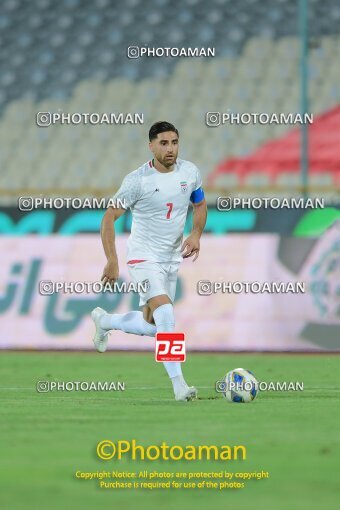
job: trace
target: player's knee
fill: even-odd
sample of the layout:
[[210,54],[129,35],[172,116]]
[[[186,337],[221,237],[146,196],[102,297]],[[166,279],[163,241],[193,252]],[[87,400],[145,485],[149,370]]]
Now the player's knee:
[[173,306],[170,301],[161,305],[156,308],[153,313],[154,320],[157,327],[157,331],[162,331],[164,332],[173,331],[175,326],[175,320]]
[[170,299],[167,295],[164,294],[164,295],[155,296],[148,301],[148,306],[151,311],[152,315],[154,311],[161,306],[167,304],[171,304],[172,306],[172,303]]
[[153,315],[152,311],[148,305],[145,305],[143,308],[143,319],[150,324],[155,324],[153,317]]

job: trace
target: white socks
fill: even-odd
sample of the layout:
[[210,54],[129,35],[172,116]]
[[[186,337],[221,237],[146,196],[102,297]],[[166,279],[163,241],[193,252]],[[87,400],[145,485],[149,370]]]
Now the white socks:
[[[173,305],[169,303],[160,306],[154,311],[153,315],[156,326],[151,324],[144,320],[142,311],[133,311],[123,314],[104,314],[100,320],[100,327],[106,330],[110,330],[114,329],[123,331],[129,333],[154,337],[157,332],[172,332],[175,328],[175,320],[174,316]],[[181,362],[162,362],[172,382],[175,393],[185,386],[187,386],[182,374]]]
[[[154,311],[153,315],[155,323],[157,328],[157,332],[170,332],[174,331],[175,327],[175,321],[173,308],[172,304],[168,303],[160,306]],[[175,390],[174,382],[174,378],[180,377],[184,380],[182,375],[181,362],[162,362],[168,374],[172,381]]]
[[140,311],[132,311],[125,314],[106,314],[101,317],[100,321],[100,325],[104,330],[108,330],[117,329],[129,333],[140,335],[144,335],[153,337],[156,333],[156,326],[145,321],[143,317],[143,313]]
[[179,375],[171,378],[171,380],[173,385],[173,389],[175,394],[177,393],[184,388],[186,389],[188,386],[184,379],[183,375],[181,374]]

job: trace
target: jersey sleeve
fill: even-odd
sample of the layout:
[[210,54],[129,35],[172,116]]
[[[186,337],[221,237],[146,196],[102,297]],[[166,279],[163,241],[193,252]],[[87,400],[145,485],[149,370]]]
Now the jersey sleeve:
[[202,180],[200,172],[198,168],[196,167],[195,166],[196,174],[196,181],[194,191],[202,187]]
[[190,201],[193,203],[197,203],[201,202],[204,198],[204,192],[202,188],[202,180],[201,175],[199,169],[195,166],[196,178],[195,185],[190,197]]
[[126,175],[118,191],[113,197],[113,201],[121,200],[120,206],[125,209],[132,207],[141,197],[141,177],[134,173]]

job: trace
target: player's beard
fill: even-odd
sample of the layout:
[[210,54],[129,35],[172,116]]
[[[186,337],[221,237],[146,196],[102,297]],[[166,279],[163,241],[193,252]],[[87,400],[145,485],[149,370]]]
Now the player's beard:
[[172,156],[171,158],[165,157],[163,161],[162,162],[163,165],[168,168],[172,166],[176,163],[176,156]]

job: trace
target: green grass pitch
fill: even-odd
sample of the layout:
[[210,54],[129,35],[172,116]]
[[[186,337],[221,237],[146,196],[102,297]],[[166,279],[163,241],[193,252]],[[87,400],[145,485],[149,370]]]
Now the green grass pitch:
[[[190,354],[184,368],[188,383],[198,386],[200,400],[187,403],[175,403],[163,366],[154,362],[152,353],[32,353],[2,352],[0,358],[1,380],[0,389],[1,409],[0,504],[4,510],[69,509],[75,510],[126,509],[215,509],[219,508],[275,510],[333,509],[338,508],[340,497],[339,471],[340,465],[340,390],[339,373],[340,355]],[[99,489],[97,480],[86,481],[76,480],[74,474],[76,470],[87,471],[241,471],[269,471],[270,479],[249,481],[244,489],[212,490],[133,490]],[[144,445],[166,443],[183,445],[190,444],[244,444],[247,449],[247,461],[153,461],[102,461],[95,456],[96,443],[104,439],[133,439]],[[304,392],[262,393],[252,404],[230,404],[214,391],[214,382],[229,370],[240,366],[252,370],[259,380],[304,381]],[[35,387],[38,380],[79,381],[126,381],[126,392],[63,392],[37,393]]]

